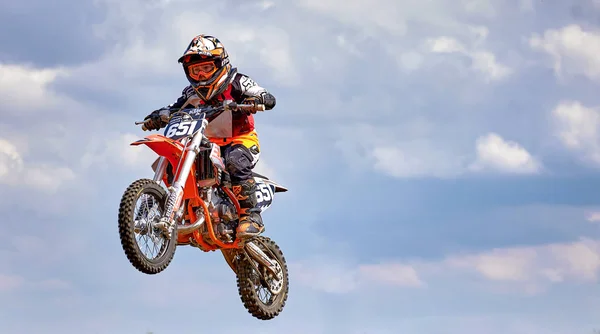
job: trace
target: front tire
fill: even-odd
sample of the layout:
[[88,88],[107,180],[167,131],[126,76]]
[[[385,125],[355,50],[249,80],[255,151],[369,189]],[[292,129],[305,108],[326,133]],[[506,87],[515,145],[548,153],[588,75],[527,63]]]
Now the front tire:
[[[281,270],[282,275],[280,281],[273,278],[269,280],[262,279],[250,261],[254,262],[262,272],[267,272],[268,270],[248,256],[242,256],[236,261],[237,283],[240,297],[245,307],[252,316],[258,319],[265,320],[269,320],[275,318],[284,308],[288,295],[289,288],[287,264],[283,254],[277,244],[268,237],[259,236],[252,239],[252,241],[273,260],[277,262]],[[271,295],[268,301],[263,301],[261,297],[260,288],[264,288],[267,293]],[[274,285],[279,291],[275,294],[271,293]],[[273,284],[269,290],[269,283]]]
[[[172,260],[177,246],[177,229],[174,230],[170,239],[166,239],[156,229],[152,227],[151,221],[162,215],[167,196],[166,191],[158,184],[152,180],[148,179],[141,179],[134,182],[127,188],[122,197],[120,204],[118,216],[118,226],[121,244],[128,260],[139,271],[146,274],[156,274],[166,269]],[[144,236],[149,235],[153,241],[161,238],[164,242],[158,247],[159,251],[157,257],[150,257],[146,256],[140,247],[136,236],[137,231]],[[143,202],[145,205],[139,213],[136,213],[136,202],[145,195],[150,197]],[[158,214],[151,218],[147,216],[155,206],[158,210]],[[152,208],[149,208],[149,203],[153,203]],[[146,215],[145,219],[140,216]]]

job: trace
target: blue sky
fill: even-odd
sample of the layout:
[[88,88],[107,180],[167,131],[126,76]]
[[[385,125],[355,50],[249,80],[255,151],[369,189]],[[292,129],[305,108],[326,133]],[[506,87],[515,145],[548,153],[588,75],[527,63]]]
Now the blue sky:
[[[0,235],[0,331],[4,333],[198,333],[335,333],[496,334],[586,334],[599,327],[600,221],[600,110],[597,91],[600,80],[600,2],[595,0],[559,1],[505,0],[372,0],[224,1],[156,0],[39,1],[0,2],[0,116],[0,214],[4,219]],[[206,254],[192,248],[179,248],[171,266],[158,276],[145,276],[131,267],[120,248],[116,226],[117,206],[123,191],[133,180],[151,175],[152,152],[127,144],[146,134],[132,124],[153,110],[174,101],[187,82],[176,60],[192,37],[202,32],[220,37],[238,69],[272,91],[278,100],[276,109],[256,116],[263,152],[258,169],[289,188],[264,215],[268,234],[282,247],[290,267],[290,294],[284,313],[270,322],[257,321],[246,312],[238,298],[233,274],[218,253]]]

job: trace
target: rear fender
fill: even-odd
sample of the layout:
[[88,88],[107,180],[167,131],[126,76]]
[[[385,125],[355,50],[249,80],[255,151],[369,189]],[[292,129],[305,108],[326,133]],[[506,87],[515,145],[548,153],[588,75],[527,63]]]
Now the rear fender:
[[[165,157],[173,168],[173,172],[175,172],[176,167],[179,163],[181,157],[184,152],[184,147],[182,143],[171,139],[159,134],[153,134],[131,143],[132,146],[146,145],[152,150],[160,156]],[[200,197],[198,191],[196,184],[196,165],[193,164],[185,184],[184,189],[183,200]],[[165,174],[162,179],[168,187],[170,186]]]

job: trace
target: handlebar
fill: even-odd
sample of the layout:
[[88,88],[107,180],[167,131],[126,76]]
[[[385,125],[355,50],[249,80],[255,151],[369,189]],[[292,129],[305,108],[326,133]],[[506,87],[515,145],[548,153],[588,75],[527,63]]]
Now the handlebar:
[[[213,112],[215,113],[229,110],[234,111],[248,111],[252,112],[265,111],[265,104],[259,104],[256,105],[252,104],[239,104],[235,102],[230,102],[224,101],[223,105],[215,107],[213,106],[205,106],[182,108],[168,108],[170,112],[179,112],[183,111],[188,110],[198,109],[206,113]],[[144,124],[145,121],[136,121],[135,124],[136,125]]]

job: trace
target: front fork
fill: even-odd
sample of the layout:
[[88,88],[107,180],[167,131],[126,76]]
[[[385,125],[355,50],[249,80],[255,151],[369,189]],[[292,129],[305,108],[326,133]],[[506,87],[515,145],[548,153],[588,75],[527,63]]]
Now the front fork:
[[[161,229],[167,238],[171,238],[175,227],[174,218],[181,204],[183,195],[183,189],[188,177],[189,173],[197,155],[200,150],[201,143],[204,137],[204,129],[208,123],[204,118],[203,123],[201,127],[192,138],[191,142],[184,142],[185,148],[183,153],[184,157],[183,162],[179,164],[178,168],[175,172],[175,181],[168,189],[168,195],[165,208],[162,216],[156,226],[157,228]],[[160,182],[168,164],[165,158],[161,157],[157,167],[154,179],[155,182]]]
[[162,180],[164,175],[165,174],[168,163],[168,161],[164,156],[160,156],[158,159],[157,165],[155,169],[155,174],[153,178],[153,181],[159,184]]

